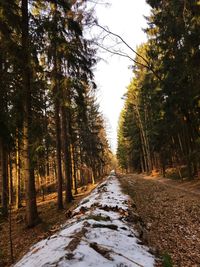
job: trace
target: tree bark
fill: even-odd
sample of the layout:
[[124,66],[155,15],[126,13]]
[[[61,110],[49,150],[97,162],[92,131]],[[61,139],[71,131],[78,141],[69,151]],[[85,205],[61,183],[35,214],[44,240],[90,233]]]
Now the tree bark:
[[9,194],[8,189],[8,178],[7,161],[7,152],[5,148],[5,146],[3,142],[3,138],[0,137],[0,149],[1,165],[2,189],[2,210],[3,216],[8,216],[8,198]]
[[64,106],[62,104],[61,111],[62,128],[61,133],[62,131],[61,137],[62,135],[62,141],[63,159],[64,172],[65,188],[66,195],[65,198],[66,204],[71,202],[73,198],[72,196],[72,192],[71,187],[72,187],[71,182],[72,177],[71,166],[71,161],[70,144],[69,135],[67,132],[67,119],[66,110]]
[[[55,37],[53,40],[53,65],[54,63],[53,70],[53,81],[52,79],[54,86],[53,90],[54,104],[54,110],[55,114],[54,121],[55,119],[56,137],[56,171],[58,188],[57,189],[57,205],[58,209],[63,209],[63,186],[62,167],[61,146],[61,130],[60,109],[60,102],[59,98],[60,92],[58,77],[58,53],[57,41]],[[54,24],[55,36],[56,38],[57,32],[57,3],[54,4],[56,5],[52,6],[52,7],[54,14]]]
[[55,112],[55,117],[56,135],[56,170],[58,187],[57,192],[58,196],[57,197],[57,205],[58,209],[63,209],[63,190],[62,186],[63,180],[62,173],[61,154],[61,141],[60,136],[61,132],[60,127],[60,117],[59,112],[60,108],[59,101],[58,99],[55,99],[55,108],[54,106]]
[[145,163],[147,169],[146,170],[147,172],[151,172],[152,170],[152,165],[150,151],[148,139],[145,132],[143,124],[141,118],[139,110],[137,104],[135,104],[135,111],[138,122],[138,126],[139,126],[141,140],[143,148]]
[[[49,176],[50,174],[49,159],[49,143],[48,136],[46,136],[45,141],[46,150],[45,153],[45,176]],[[44,114],[45,122],[45,132],[48,133],[48,122],[47,107],[46,108],[47,102],[45,98],[44,103],[44,110],[45,116]]]
[[18,209],[22,206],[21,203],[21,181],[20,164],[20,145],[18,132],[17,131],[16,144],[16,209]]
[[11,154],[10,152],[8,156],[9,162],[9,203],[10,205],[13,204],[13,177],[12,172],[13,166]]
[[37,210],[36,197],[35,182],[34,171],[33,166],[31,160],[31,148],[30,150],[31,143],[31,139],[30,135],[31,131],[31,81],[30,60],[29,41],[29,25],[28,4],[28,0],[22,0],[21,4],[22,18],[22,38],[23,60],[23,74],[22,78],[24,94],[24,117],[23,130],[24,166],[24,173],[26,189],[26,218],[28,227],[32,227],[39,222],[39,218]]
[[71,148],[73,163],[73,178],[74,186],[75,194],[78,194],[77,185],[77,170],[76,165],[75,150],[74,145],[72,145],[72,150]]

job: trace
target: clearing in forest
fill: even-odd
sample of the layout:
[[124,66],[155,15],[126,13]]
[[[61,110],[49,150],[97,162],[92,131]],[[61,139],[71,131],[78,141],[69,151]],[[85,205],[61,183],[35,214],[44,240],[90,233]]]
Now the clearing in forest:
[[108,179],[101,184],[87,197],[83,199],[78,207],[70,214],[70,218],[65,225],[61,226],[60,231],[48,238],[41,241],[32,247],[30,250],[14,267],[66,266],[85,267],[91,266],[100,267],[104,266],[108,267],[121,266],[132,267],[139,266],[150,267],[154,266],[155,258],[148,251],[147,247],[143,246],[137,238],[137,234],[130,224],[130,212],[132,203],[127,195],[123,194],[120,188],[119,182],[115,176],[109,176]]

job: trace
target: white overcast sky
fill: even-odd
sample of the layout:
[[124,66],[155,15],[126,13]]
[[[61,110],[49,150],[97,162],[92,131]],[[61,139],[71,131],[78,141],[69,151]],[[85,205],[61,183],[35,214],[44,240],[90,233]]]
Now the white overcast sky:
[[[129,60],[118,56],[112,56],[106,52],[100,55],[105,60],[102,60],[97,64],[95,72],[95,80],[99,89],[98,96],[98,100],[100,104],[100,109],[104,115],[109,126],[108,133],[108,137],[113,151],[116,151],[117,143],[117,128],[120,111],[122,110],[123,104],[123,100],[121,99],[132,77],[132,73],[129,67],[133,63]],[[97,5],[96,10],[96,16],[97,14],[99,25],[108,26],[110,30],[122,36],[128,43],[128,44],[134,48],[146,40],[146,36],[142,29],[147,27],[146,21],[143,15],[148,15],[150,9],[144,0],[108,0],[107,2],[111,4],[108,8],[102,5]],[[130,55],[134,57],[134,56],[130,50]]]

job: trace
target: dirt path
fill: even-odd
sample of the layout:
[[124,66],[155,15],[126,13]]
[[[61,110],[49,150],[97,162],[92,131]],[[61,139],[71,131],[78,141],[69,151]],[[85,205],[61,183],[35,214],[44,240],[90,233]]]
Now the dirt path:
[[161,183],[164,184],[168,185],[170,187],[175,188],[182,191],[187,193],[189,194],[196,195],[200,196],[200,179],[190,180],[192,181],[186,180],[182,180],[184,181],[178,180],[174,180],[161,177],[157,176],[153,177],[154,176],[146,176],[142,175],[142,176],[144,179],[156,181]]
[[124,189],[131,197],[135,203],[137,208],[137,211],[141,217],[145,230],[144,240],[160,255],[164,255],[166,262],[172,257],[173,266],[184,267],[200,267],[200,200],[198,188],[197,189],[193,188],[192,183],[188,184],[186,183],[182,185],[175,182],[165,181],[159,179],[151,178],[132,174],[134,175],[124,175],[119,177]]

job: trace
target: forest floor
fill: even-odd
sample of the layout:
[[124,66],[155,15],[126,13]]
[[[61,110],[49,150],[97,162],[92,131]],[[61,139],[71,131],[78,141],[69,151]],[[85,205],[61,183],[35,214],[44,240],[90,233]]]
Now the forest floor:
[[[152,176],[134,174],[118,175],[124,192],[128,194],[130,198],[120,192],[118,187],[109,184],[113,179],[107,179],[95,189],[91,186],[81,188],[72,205],[67,208],[72,211],[72,215],[65,211],[56,211],[56,194],[45,195],[45,202],[38,198],[38,210],[43,222],[32,229],[25,228],[25,208],[12,212],[12,233],[15,262],[28,252],[31,246],[39,241],[43,242],[33,247],[32,252],[28,254],[32,263],[26,261],[17,266],[38,267],[42,266],[37,263],[37,259],[47,260],[47,267],[50,259],[41,257],[40,250],[45,252],[46,244],[57,244],[56,239],[61,243],[61,247],[49,251],[45,255],[53,256],[54,262],[63,260],[62,254],[64,250],[65,260],[69,261],[69,265],[78,267],[77,263],[83,264],[82,258],[94,260],[94,266],[152,266],[154,259],[144,246],[150,247],[150,251],[157,259],[162,258],[162,260],[155,260],[155,267],[200,267],[200,204],[199,200],[200,190],[200,180],[188,181],[179,181]],[[11,266],[9,250],[9,232],[8,221],[0,222],[0,267]],[[89,266],[90,262],[86,261],[81,267]],[[74,252],[82,244],[82,251]],[[55,259],[56,251],[59,251],[57,259]],[[104,184],[108,181],[107,188]],[[36,265],[32,264],[36,259]],[[137,252],[134,257],[133,251]],[[62,244],[64,237],[64,247]],[[87,258],[85,254],[89,253]],[[64,235],[62,238],[62,230]]]
[[200,267],[200,261],[200,203],[199,199],[200,193],[200,180],[188,181],[178,181],[157,177],[146,176],[137,174],[132,174],[128,175],[118,175],[125,193],[128,193],[136,205],[136,210],[140,217],[139,231],[144,243],[152,248],[155,254],[163,258],[165,265],[162,266],[193,267]]
[[[41,196],[37,198],[38,211],[42,222],[33,228],[29,229],[26,227],[25,220],[25,208],[23,207],[18,210],[12,210],[12,235],[14,258],[14,263],[18,260],[29,250],[30,246],[43,239],[51,235],[59,229],[62,224],[66,223],[67,217],[67,210],[75,208],[80,201],[82,199],[90,193],[97,185],[88,184],[89,185],[78,188],[78,194],[74,196],[74,200],[66,209],[59,211],[57,209],[57,193],[51,193],[45,196],[45,200],[43,201]],[[9,224],[8,220],[0,221],[0,267],[6,267],[11,265],[10,249],[9,236]]]

